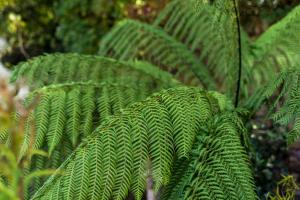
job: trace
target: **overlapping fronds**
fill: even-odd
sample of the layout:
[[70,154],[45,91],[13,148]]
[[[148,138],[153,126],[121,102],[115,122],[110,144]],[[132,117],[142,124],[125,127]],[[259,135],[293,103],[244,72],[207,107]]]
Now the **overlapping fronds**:
[[[175,157],[181,159],[190,157],[190,152],[196,137],[207,136],[207,141],[211,141],[219,135],[227,141],[234,139],[226,144],[220,140],[218,145],[225,145],[224,149],[218,146],[212,147],[218,149],[214,153],[216,154],[225,149],[224,158],[216,155],[217,159],[231,160],[231,165],[239,165],[244,167],[242,172],[247,172],[246,177],[242,180],[235,180],[236,185],[240,181],[244,184],[249,180],[249,186],[241,191],[245,196],[251,194],[247,199],[253,199],[253,192],[247,190],[251,188],[251,180],[243,152],[239,140],[238,132],[231,125],[228,121],[217,123],[220,127],[211,133],[204,132],[202,128],[216,113],[223,112],[218,105],[223,105],[224,98],[216,93],[205,92],[195,88],[180,87],[163,91],[155,94],[144,101],[134,104],[106,121],[90,135],[64,163],[59,169],[65,171],[66,176],[52,176],[33,198],[34,199],[125,199],[129,192],[133,192],[138,200],[142,198],[146,185],[146,179],[150,174],[154,181],[156,191],[163,185],[168,184],[171,174],[171,168]],[[226,174],[228,169],[219,166],[216,172],[208,172],[207,176],[216,179],[215,173]],[[220,188],[214,188],[216,193],[224,191]],[[233,166],[232,173],[239,173]],[[210,196],[202,196],[206,200]],[[227,157],[230,151],[233,154]],[[228,118],[234,122],[234,118]]]
[[[50,154],[48,158],[38,155],[33,157],[30,171],[39,170],[49,168],[56,168],[66,159],[82,140],[87,136],[108,117],[119,112],[123,108],[133,103],[144,99],[154,91],[150,90],[146,87],[153,87],[142,85],[142,86],[130,84],[126,85],[117,83],[106,83],[77,82],[75,83],[61,84],[45,87],[34,92],[28,98],[27,105],[32,101],[36,103],[35,110],[33,111],[34,121],[34,128],[27,128],[25,134],[25,139],[20,154],[20,159],[25,155],[30,147],[34,149],[41,149]],[[31,193],[35,192],[43,182],[39,177],[33,184],[31,188]]]
[[177,174],[172,177],[171,183],[166,188],[163,193],[163,199],[176,200],[180,200],[187,199],[191,200],[200,199],[214,199],[218,200],[222,199],[226,200],[233,199],[237,200],[256,199],[256,195],[254,191],[254,185],[246,153],[241,144],[240,135],[241,132],[245,132],[243,125],[235,113],[225,112],[211,119],[201,130],[201,134],[198,135],[192,151],[192,155],[190,159],[182,160],[178,160],[174,170]]
[[295,66],[299,66],[300,62],[300,54],[299,56],[300,48],[299,42],[300,38],[300,6],[297,6],[285,17],[281,20],[272,26],[256,40],[252,46],[251,54],[254,58],[253,63],[253,75],[257,82],[260,83],[263,81],[270,80],[275,77],[277,72],[285,68]]
[[[42,147],[45,140],[49,149],[49,153],[53,153],[53,151],[59,143],[61,143],[62,137],[68,138],[69,142],[75,147],[78,143],[80,137],[89,135],[94,129],[97,126],[109,116],[117,112],[136,101],[142,100],[149,95],[147,88],[131,84],[127,85],[115,83],[109,83],[105,82],[101,83],[81,82],[75,82],[77,83],[61,84],[45,87],[36,91],[28,98],[36,102],[34,113],[35,125],[36,132],[28,134],[34,134],[34,141],[33,146],[38,149]],[[25,140],[25,146],[29,145]]]
[[185,45],[171,37],[158,27],[154,27],[150,25],[131,20],[126,20],[121,22],[108,34],[102,39],[99,53],[102,55],[109,56],[118,59],[125,60],[138,59],[145,60],[166,70],[176,75],[176,77],[186,83],[193,85],[199,85],[200,83],[209,88],[214,88],[214,83],[207,69]]
[[11,81],[14,82],[21,79],[25,79],[27,85],[34,89],[45,85],[83,81],[89,81],[100,82],[105,81],[123,83],[125,84],[129,82],[140,84],[144,84],[156,86],[165,83],[166,85],[173,84],[176,82],[171,75],[158,69],[155,67],[140,62],[132,64],[129,64],[125,62],[119,62],[113,59],[100,57],[99,56],[83,55],[69,53],[65,54],[59,53],[36,57],[26,62],[17,65],[15,70],[12,75]]
[[190,51],[199,56],[201,61],[212,71],[215,77],[222,82],[226,81],[226,86],[230,88],[236,85],[238,66],[238,37],[236,15],[234,8],[234,0],[227,1],[219,0],[212,1],[194,0],[174,0],[163,10],[154,23],[155,26],[160,26],[170,35],[187,46]]
[[269,107],[269,115],[273,120],[281,125],[285,126],[289,124],[293,124],[293,128],[290,132],[288,136],[288,144],[292,144],[299,139],[300,133],[300,68],[291,68],[291,67],[284,70],[276,77],[265,86],[257,90],[249,100],[247,103],[248,109],[254,111],[258,109],[262,104],[266,103]]

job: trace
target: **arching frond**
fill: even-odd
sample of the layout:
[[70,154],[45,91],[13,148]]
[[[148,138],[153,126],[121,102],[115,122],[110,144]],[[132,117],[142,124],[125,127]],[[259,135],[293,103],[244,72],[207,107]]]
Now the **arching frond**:
[[125,62],[119,62],[115,60],[98,56],[82,55],[70,53],[63,54],[61,53],[57,53],[36,57],[26,62],[18,64],[15,68],[15,70],[12,75],[11,81],[14,82],[21,79],[25,79],[26,83],[33,89],[52,84],[76,82],[88,81],[99,82],[105,81],[122,83],[126,84],[130,82],[138,84],[142,84],[155,85],[163,83],[167,84],[173,84],[177,82],[173,79],[171,75],[158,69],[156,67],[140,62],[133,64],[129,64]]
[[247,105],[250,110],[256,111],[262,104],[266,103],[269,107],[269,115],[273,120],[281,125],[286,126],[291,123],[294,124],[293,128],[290,132],[288,136],[288,144],[292,144],[298,140],[300,136],[300,72],[299,68],[291,68],[291,67],[284,70],[280,73],[272,80],[265,86],[257,90],[249,100],[248,99]]
[[[136,101],[146,98],[150,93],[144,92],[150,90],[146,87],[128,84],[109,83],[105,82],[101,83],[83,82],[74,82],[76,83],[61,84],[50,86],[34,91],[29,97],[36,105],[34,111],[36,128],[34,132],[28,132],[35,135],[29,138],[35,137],[32,145],[37,149],[41,148],[44,142],[47,142],[49,153],[53,153],[54,150],[61,141],[63,136],[64,135],[75,148],[78,144],[79,138],[88,135],[93,131],[95,126],[97,126],[109,116],[118,112],[122,109]],[[25,141],[27,147],[29,141]]]
[[252,46],[252,53],[254,58],[253,65],[253,69],[254,77],[258,83],[259,83],[273,79],[276,75],[276,73],[282,69],[289,67],[298,66],[300,65],[300,45],[298,45],[300,38],[300,6],[297,6],[281,20],[272,26],[256,40]]
[[[119,112],[123,108],[137,101],[143,100],[155,90],[150,89],[153,85],[141,85],[110,83],[105,82],[101,83],[83,82],[61,84],[45,87],[35,91],[29,97],[36,104],[34,112],[34,131],[26,131],[25,138],[22,148],[20,158],[25,155],[31,144],[34,149],[42,149],[50,154],[47,161],[43,158],[44,162],[41,164],[39,160],[33,159],[31,169],[32,171],[49,167],[54,168],[58,167],[67,156],[75,149],[82,139],[87,136],[108,117]],[[31,187],[37,189],[41,182]],[[158,84],[155,88],[159,88]]]
[[[134,104],[106,121],[91,134],[64,163],[58,170],[64,170],[67,176],[59,176],[53,175],[32,199],[56,199],[60,196],[70,194],[72,199],[103,199],[123,199],[132,191],[136,198],[140,200],[145,189],[147,173],[150,171],[154,181],[156,190],[168,183],[171,175],[171,168],[175,157],[182,159],[188,159],[196,137],[207,137],[202,143],[203,151],[207,151],[204,144],[209,147],[212,157],[210,158],[215,171],[211,171],[211,166],[204,167],[202,172],[212,179],[223,180],[217,178],[214,173],[225,174],[231,173],[236,174],[234,184],[242,183],[241,188],[248,181],[249,186],[240,190],[237,194],[247,196],[243,199],[256,199],[251,186],[251,177],[244,152],[239,140],[239,133],[234,125],[239,122],[231,123],[232,118],[228,121],[214,120],[217,113],[224,112],[218,107],[219,103],[215,96],[221,96],[214,93],[208,93],[195,88],[180,87],[163,91],[153,95],[144,101]],[[223,168],[212,161],[215,157],[233,165],[229,168]],[[75,168],[83,164],[82,159],[89,157],[89,162],[86,167]],[[222,187],[212,187],[216,193],[225,192]],[[189,124],[189,129],[185,130],[176,124]],[[216,123],[212,127],[204,125],[210,120]],[[202,131],[205,126],[209,128],[209,132]],[[241,173],[245,173],[245,177],[240,181]],[[210,197],[203,191],[204,199]],[[73,181],[80,175],[80,182]],[[198,161],[204,165],[209,165],[204,161]],[[240,172],[235,166],[242,167]],[[200,158],[205,154],[199,152]],[[213,141],[220,136],[219,141]],[[227,149],[224,153],[219,151]],[[226,139],[227,144],[221,139]],[[55,198],[53,198],[53,194],[57,194]],[[229,142],[230,138],[235,140]],[[210,183],[216,185],[215,181]],[[189,103],[189,107],[184,106]],[[82,198],[76,198],[82,195]],[[177,104],[180,100],[181,104]],[[205,189],[209,192],[209,188]]]
[[178,78],[184,82],[189,84],[196,85],[200,83],[209,88],[213,88],[214,83],[207,69],[188,49],[185,45],[171,37],[159,28],[139,22],[131,20],[126,20],[121,22],[108,34],[102,39],[99,53],[102,55],[109,56],[118,59],[125,60],[138,59],[145,60],[162,68],[174,74]]
[[[191,158],[186,160],[178,160],[175,169],[176,173],[181,172],[179,176],[178,175],[173,177],[170,185],[164,190],[163,199],[177,200],[188,199],[192,200],[197,199],[234,199],[238,200],[245,199],[256,199],[256,195],[254,191],[254,185],[245,150],[242,148],[239,133],[246,131],[240,128],[243,126],[235,113],[227,113],[223,113],[211,119],[201,131],[201,134],[197,135],[197,140],[194,145]],[[181,170],[181,165],[185,166],[184,170]]]
[[230,89],[235,89],[238,71],[238,39],[237,22],[234,7],[234,0],[225,1],[221,0],[210,1],[196,0],[174,0],[163,10],[157,18],[154,24],[156,26],[162,27],[164,31],[184,44],[191,51],[200,58],[200,62],[202,62],[212,71],[215,78],[221,82],[226,82],[221,86],[225,86]]

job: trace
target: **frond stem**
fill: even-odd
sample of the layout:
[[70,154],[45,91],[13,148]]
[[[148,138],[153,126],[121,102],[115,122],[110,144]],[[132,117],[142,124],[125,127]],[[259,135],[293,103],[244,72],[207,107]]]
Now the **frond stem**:
[[238,35],[237,34],[238,42],[239,65],[238,74],[237,85],[235,101],[235,107],[237,107],[239,102],[240,89],[241,83],[242,65],[242,52],[241,45],[242,47],[241,40],[241,32],[240,21],[238,9],[237,2],[237,0],[233,0],[234,2],[234,6],[236,18],[237,27]]

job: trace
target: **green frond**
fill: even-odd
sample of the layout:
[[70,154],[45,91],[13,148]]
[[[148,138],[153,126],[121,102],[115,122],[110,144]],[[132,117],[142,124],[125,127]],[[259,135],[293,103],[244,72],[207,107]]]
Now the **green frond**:
[[[79,89],[75,88],[74,87],[67,95],[67,100],[68,104],[66,105],[67,121],[66,126],[66,131],[70,138],[73,145],[76,145],[80,132],[80,125],[81,121],[80,117],[81,113],[80,96],[81,94]],[[89,109],[92,111],[95,109],[93,108]],[[88,100],[93,99],[91,96]],[[85,133],[85,131],[82,132]]]
[[[89,174],[90,158],[86,152],[89,150],[86,148],[84,148],[79,152],[80,156],[78,156],[78,160],[76,161],[76,165],[74,171],[77,172],[79,171],[83,173],[77,174],[75,174],[74,179],[74,183],[76,183],[80,185],[80,188],[77,188],[78,192],[77,190],[74,196],[73,194],[73,199],[87,199],[88,195],[87,190],[90,185],[89,184]],[[96,148],[95,150],[94,148],[94,152],[97,152]]]
[[133,20],[126,20],[121,22],[108,34],[102,39],[99,53],[102,55],[111,57],[122,60],[126,60],[139,59],[147,61],[155,65],[159,66],[163,69],[170,72],[185,83],[196,85],[202,84],[208,88],[214,88],[214,82],[205,66],[189,51],[185,45],[175,40],[159,28]]
[[[73,164],[69,166],[69,167],[66,171],[63,182],[66,183],[67,187],[63,188],[63,199],[70,200],[74,199],[73,198],[73,195],[75,191],[76,188],[74,188],[75,180],[75,172],[76,174],[75,168],[77,163],[74,162]],[[79,162],[78,164],[80,164]]]
[[[212,1],[190,0],[174,0],[161,12],[154,23],[154,26],[163,28],[162,29],[167,33],[178,41],[182,43],[195,55],[201,59],[198,62],[204,63],[213,75],[215,79],[225,83],[227,89],[234,89],[236,84],[238,69],[238,41],[237,22],[234,7],[234,1],[228,1],[218,0]],[[196,68],[194,72],[195,74],[200,73],[201,68]]]
[[132,141],[133,151],[133,160],[134,166],[133,164],[132,182],[131,184],[132,190],[135,195],[136,199],[140,200],[143,197],[144,191],[146,187],[146,179],[148,175],[147,171],[149,163],[150,158],[149,157],[149,150],[148,146],[149,136],[146,134],[142,134],[147,132],[147,126],[144,115],[142,113],[138,113],[134,115],[131,115],[131,119],[130,123],[132,127],[132,135],[134,135],[133,142]]
[[[81,132],[86,136],[90,134],[94,129],[94,114],[93,116],[95,109],[96,111],[96,106],[95,97],[99,96],[98,95],[95,90],[94,88],[88,87],[85,89],[85,93],[82,96],[81,103],[82,109],[81,111],[83,116],[80,121],[83,126],[81,128]],[[121,99],[120,100],[116,102],[112,102],[114,106],[114,103],[119,103],[125,101]],[[114,95],[114,93],[115,92],[111,91],[111,94]],[[114,110],[113,113],[115,112]]]
[[[128,186],[131,182],[131,177],[133,170],[133,152],[134,154],[133,147],[133,140],[135,135],[131,134],[132,127],[129,121],[129,117],[124,116],[126,117],[120,119],[120,123],[116,126],[114,130],[116,133],[116,140],[118,144],[119,148],[117,148],[116,161],[117,162],[116,167],[116,172],[118,172],[116,175],[115,180],[113,184],[115,186],[110,186],[106,185],[106,187],[111,187],[112,189],[108,195],[107,194],[108,199],[112,192],[113,194],[113,198],[117,200],[121,200],[126,196],[129,194],[125,192]],[[124,177],[129,177],[125,179],[124,178]]]
[[101,82],[105,81],[110,82],[116,82],[126,84],[130,83],[141,84],[146,84],[155,86],[163,84],[167,87],[178,84],[178,82],[173,79],[171,75],[158,69],[158,68],[145,63],[137,62],[130,63],[124,62],[119,62],[113,59],[97,56],[85,55],[81,55],[73,53],[57,53],[36,57],[26,62],[20,64],[16,66],[11,78],[11,82],[24,79],[27,85],[32,89],[36,89],[47,85],[65,83],[91,81],[96,82]]
[[[33,163],[31,167],[32,168],[35,170],[33,171],[45,169],[46,162],[47,158],[43,156],[39,155],[37,155],[32,158],[32,163]],[[36,191],[37,190],[32,188],[40,188],[42,185],[44,180],[41,178],[36,177],[33,181],[29,190],[31,195],[35,193]]]
[[[27,119],[26,124],[32,125],[27,127],[35,127],[27,130],[21,151],[20,159],[28,150],[30,144],[35,149],[41,149],[49,153],[49,160],[43,164],[43,167],[57,168],[65,158],[69,156],[82,140],[84,138],[94,131],[95,127],[98,126],[110,116],[119,112],[120,110],[133,103],[144,99],[154,91],[153,88],[159,88],[160,85],[153,86],[145,84],[140,86],[135,84],[125,84],[102,82],[103,83],[81,82],[73,82],[75,83],[60,84],[44,87],[33,92],[29,95],[28,100],[36,104],[33,112],[34,120]],[[31,170],[36,170],[35,158],[32,162]],[[78,196],[84,196],[83,193]],[[33,187],[36,189],[39,187]]]
[[[77,198],[79,192],[89,195],[88,199],[125,199],[130,192],[134,192],[136,199],[140,199],[145,189],[148,172],[150,172],[155,184],[156,191],[163,185],[168,184],[171,176],[172,168],[175,158],[182,159],[189,159],[198,156],[201,160],[195,159],[197,166],[201,165],[205,167],[196,168],[199,172],[203,172],[204,179],[199,180],[208,185],[203,192],[209,194],[203,198],[230,191],[243,199],[255,199],[251,175],[244,150],[241,145],[238,121],[232,118],[228,121],[228,117],[213,117],[224,110],[218,108],[219,101],[208,93],[196,88],[180,87],[162,91],[151,96],[144,101],[133,104],[112,117],[110,117],[96,129],[94,133],[88,137],[84,141],[62,165],[59,169],[64,171],[69,176],[61,176],[53,175],[37,193],[32,199],[47,199],[50,195],[59,192],[63,195],[67,191],[73,191],[72,199],[84,199]],[[191,128],[189,134],[193,141],[188,143],[186,148],[180,148],[185,141],[175,138],[182,134],[185,135],[184,130],[174,130],[176,123],[183,124],[189,114]],[[89,182],[89,187],[84,183],[84,189],[78,190],[81,186],[81,182],[71,181],[81,173]],[[88,166],[81,168],[73,173],[74,166],[82,164],[82,156],[89,158]],[[227,173],[231,181],[224,180],[224,187],[217,185]],[[193,110],[180,109],[177,113],[172,112],[180,107],[185,109],[185,104],[189,104]],[[202,130],[207,127],[202,122],[212,121],[206,132]],[[186,153],[186,149],[192,149],[193,145],[198,151],[193,150],[191,155]],[[194,145],[196,138],[203,138],[200,145]],[[184,104],[171,104],[178,101],[184,102]],[[214,157],[222,163],[215,162]],[[213,179],[218,182],[208,182]],[[239,189],[233,192],[233,187]],[[204,156],[211,154],[211,157]],[[60,184],[59,189],[56,184]],[[223,168],[222,162],[225,164]]]
[[290,12],[283,19],[276,23],[272,26],[256,40],[252,46],[251,52],[254,58],[253,69],[254,77],[259,83],[265,81],[271,80],[276,76],[276,72],[289,67],[298,66],[300,63],[300,58],[299,54],[300,50],[298,43],[300,39],[300,6],[297,6]]
[[[34,148],[40,148],[46,138],[51,152],[53,151],[61,139],[62,135],[67,135],[70,142],[75,146],[78,144],[78,139],[82,136],[88,135],[94,130],[95,126],[100,124],[104,119],[134,102],[146,98],[153,90],[146,87],[152,88],[152,85],[144,85],[140,87],[137,85],[127,84],[109,83],[105,82],[101,83],[83,82],[73,83],[53,85],[34,91],[29,97],[35,105],[35,112],[36,132],[34,135],[35,140],[33,144]],[[159,88],[159,84],[155,87]]]
[[51,111],[50,110],[49,126],[46,134],[46,138],[49,149],[49,153],[51,154],[61,139],[63,134],[64,128],[66,124],[65,108],[67,104],[66,103],[66,95],[65,91],[55,91],[49,95]]
[[31,145],[32,135],[31,133],[34,131],[34,126],[33,115],[31,112],[28,117],[25,123],[24,130],[23,141],[24,141],[21,147],[19,157],[18,159],[20,160],[25,154],[30,145]]
[[147,126],[147,131],[149,134],[148,138],[149,150],[150,161],[152,176],[155,181],[155,185],[156,191],[161,185],[165,185],[169,181],[168,179],[170,175],[170,169],[172,162],[172,158],[174,154],[173,140],[172,129],[172,125],[168,110],[164,104],[163,98],[157,97],[157,100],[150,103],[147,106],[143,111]]
[[285,69],[280,73],[272,80],[267,83],[264,87],[258,89],[248,101],[245,106],[251,110],[256,111],[265,103],[268,107],[269,112],[268,116],[272,119],[277,123],[281,125],[286,126],[290,124],[294,124],[293,128],[288,135],[288,144],[292,144],[298,140],[300,135],[299,123],[300,111],[300,72],[299,68],[295,67],[290,67]]
[[293,130],[292,130],[288,133],[287,142],[288,145],[291,145],[298,141],[300,137],[300,120],[298,115],[296,119],[295,117],[294,124]]
[[174,175],[172,183],[170,188],[164,191],[164,199],[176,200],[177,199],[213,199],[217,200],[222,199],[234,199],[238,200],[245,199],[256,199],[256,195],[254,191],[254,186],[250,169],[245,150],[242,148],[239,135],[242,130],[234,123],[231,122],[239,119],[229,113],[225,113],[216,116],[210,120],[198,136],[192,151],[192,157],[188,160],[185,161],[179,160],[177,166],[181,163],[189,163],[188,167],[182,170],[184,175]]

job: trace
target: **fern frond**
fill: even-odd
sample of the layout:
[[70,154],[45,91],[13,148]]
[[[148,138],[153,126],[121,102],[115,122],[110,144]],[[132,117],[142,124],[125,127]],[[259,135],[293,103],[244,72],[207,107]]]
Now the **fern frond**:
[[61,139],[63,134],[65,123],[66,125],[66,119],[64,111],[65,111],[66,101],[66,95],[65,91],[55,91],[49,95],[51,111],[50,110],[49,127],[46,136],[47,143],[49,148],[49,153],[51,154]]
[[[69,134],[69,138],[70,138],[73,145],[75,145],[77,144],[77,140],[79,136],[80,132],[80,125],[81,121],[80,117],[81,113],[80,107],[81,107],[79,99],[80,99],[80,90],[76,88],[74,89],[72,89],[67,95],[67,101],[68,103],[66,105],[66,113],[68,114],[67,118],[66,129],[67,134]],[[93,108],[89,109],[93,111],[95,109]],[[91,96],[88,100],[93,99]],[[85,133],[85,131],[82,132]]]
[[[75,83],[61,84],[44,87],[35,91],[27,97],[36,103],[33,113],[35,121],[27,120],[29,125],[34,126],[34,130],[26,132],[20,159],[28,151],[30,144],[35,149],[42,149],[49,154],[49,161],[42,164],[44,168],[57,168],[66,157],[76,148],[80,141],[92,132],[98,126],[110,116],[119,112],[120,110],[133,103],[145,99],[152,91],[156,91],[151,88],[160,88],[159,83],[155,86],[145,84],[141,86],[129,84],[125,85],[116,83],[111,83],[73,82]],[[37,160],[33,159],[32,162],[31,170],[35,170]],[[38,189],[37,185],[31,188]],[[83,193],[78,196],[85,196]]]
[[136,137],[134,137],[132,145],[133,147],[133,160],[134,166],[133,164],[132,182],[131,184],[132,190],[135,195],[136,199],[142,199],[146,185],[146,179],[148,175],[147,171],[149,163],[150,158],[149,157],[149,150],[148,146],[149,136],[146,134],[142,134],[147,132],[147,125],[143,114],[141,113],[137,113],[136,115],[132,115],[130,125],[131,123],[132,129],[132,134]]
[[[254,187],[250,169],[249,169],[247,157],[244,149],[242,148],[239,136],[241,131],[245,131],[238,128],[241,126],[231,122],[234,121],[240,121],[235,117],[237,116],[230,113],[223,113],[211,119],[204,128],[202,133],[197,136],[197,140],[194,146],[192,156],[189,160],[189,167],[184,170],[185,175],[178,179],[178,176],[173,177],[172,192],[168,194],[164,194],[166,199],[173,199],[171,200],[181,199],[234,199],[238,200],[243,199],[256,199],[256,195],[254,191]],[[188,162],[186,161],[178,160],[181,162]],[[168,193],[169,189],[165,192]]]
[[148,135],[149,140],[148,145],[149,143],[149,153],[151,162],[150,164],[152,168],[151,173],[152,171],[152,176],[155,181],[155,186],[156,190],[162,185],[166,184],[169,180],[168,179],[170,175],[170,169],[172,162],[172,158],[174,154],[173,140],[172,129],[172,125],[169,114],[167,108],[163,104],[163,100],[158,97],[157,96],[157,100],[152,102],[148,104],[143,113],[146,120],[149,136]]
[[[75,148],[78,143],[78,139],[83,136],[89,135],[93,130],[95,126],[99,124],[112,114],[117,113],[120,109],[125,107],[136,101],[143,99],[150,94],[143,92],[144,96],[140,94],[140,91],[144,90],[144,88],[129,84],[127,85],[103,82],[104,83],[80,82],[74,83],[53,85],[34,91],[29,97],[34,102],[37,97],[38,99],[38,104],[36,104],[34,111],[35,116],[36,132],[30,134],[34,134],[34,140],[33,144],[34,148],[41,148],[46,137],[47,139],[50,154],[61,141],[63,134]],[[25,141],[26,145],[29,144]]]
[[171,75],[158,69],[155,67],[145,63],[139,62],[128,63],[124,62],[119,62],[113,59],[105,58],[98,56],[82,55],[70,53],[62,54],[64,53],[57,53],[36,57],[26,62],[20,64],[16,66],[11,78],[11,83],[21,79],[25,79],[27,85],[32,89],[34,89],[53,84],[76,82],[92,81],[97,83],[105,81],[110,82],[116,82],[125,84],[129,83],[154,85],[161,84],[170,85],[178,83]]
[[[73,199],[87,199],[88,193],[86,193],[87,190],[90,185],[89,184],[89,175],[88,177],[89,172],[90,158],[86,153],[88,149],[86,148],[84,148],[78,153],[81,154],[78,158],[79,160],[76,161],[76,165],[74,171],[78,172],[79,171],[83,173],[77,174],[74,177],[74,182],[79,184],[80,186],[81,187],[76,189],[78,190],[73,197]],[[95,153],[96,149],[94,149],[94,151]]]
[[[157,190],[163,185],[168,184],[171,174],[171,168],[174,162],[175,157],[181,159],[190,157],[190,155],[186,155],[185,149],[192,149],[196,137],[205,137],[211,146],[212,156],[209,158],[213,161],[214,157],[224,159],[229,166],[226,168],[221,167],[220,164],[213,168],[216,172],[226,174],[228,170],[232,170],[232,175],[233,182],[226,182],[228,187],[240,183],[234,187],[242,187],[239,195],[245,197],[244,199],[256,199],[253,191],[250,172],[244,152],[239,139],[240,135],[232,122],[226,120],[228,116],[219,121],[213,116],[220,112],[224,112],[218,106],[218,100],[209,94],[196,88],[191,88],[181,87],[162,91],[141,102],[133,104],[119,113],[109,118],[88,137],[84,141],[64,163],[59,169],[69,174],[68,179],[73,179],[71,175],[73,167],[82,162],[81,157],[87,155],[90,159],[88,170],[79,169],[74,175],[89,173],[90,187],[86,187],[85,191],[80,191],[90,195],[88,199],[125,199],[130,191],[134,191],[136,199],[140,199],[145,188],[147,171],[152,172],[152,176]],[[32,199],[47,199],[49,195],[58,192],[56,185],[60,182],[61,186],[60,191],[69,190],[75,191],[73,195],[77,196],[78,190],[71,188],[80,188],[80,183],[70,184],[64,176],[59,176],[53,175],[37,193]],[[195,128],[189,132],[192,142],[188,143],[187,148],[178,148],[174,152],[175,147],[180,147],[184,141],[175,139],[176,135],[185,134],[183,129],[176,132],[173,128],[178,123],[182,124],[189,111],[190,113],[190,126]],[[213,120],[217,121],[209,133],[198,132],[204,127],[201,121]],[[180,101],[190,105],[193,110],[187,110],[181,109],[175,117],[171,111],[178,109],[181,105],[170,103]],[[213,187],[215,193],[225,192],[219,187]],[[206,175],[212,179],[214,174]],[[240,181],[241,174],[246,176]],[[205,166],[207,162],[199,162]],[[246,182],[249,184],[244,188]],[[91,150],[84,151],[86,148]],[[218,138],[217,142],[213,141]],[[216,185],[213,181],[211,184]]]
[[297,6],[290,12],[283,19],[276,23],[272,26],[255,41],[251,49],[253,56],[254,61],[252,70],[254,74],[254,78],[260,83],[265,81],[272,80],[276,76],[276,72],[289,67],[296,66],[300,65],[300,58],[299,54],[300,50],[298,43],[300,39],[300,6]]
[[277,123],[281,125],[287,126],[289,124],[294,124],[294,128],[290,132],[288,136],[288,144],[291,144],[295,142],[299,139],[300,133],[299,125],[300,109],[300,72],[299,68],[293,67],[289,67],[280,73],[272,80],[263,87],[257,90],[253,95],[248,101],[246,105],[249,109],[255,111],[260,108],[263,104],[267,103],[269,110],[269,116]]
[[171,37],[159,28],[139,22],[131,20],[125,20],[120,23],[108,34],[102,39],[99,53],[102,55],[109,56],[117,59],[124,60],[139,59],[144,60],[161,67],[161,68],[174,74],[178,78],[184,82],[189,84],[196,85],[202,84],[209,88],[214,88],[214,82],[205,66],[188,50],[186,46]]
[[[230,89],[234,89],[236,84],[238,69],[238,40],[237,23],[234,8],[234,1],[226,1],[220,0],[212,1],[190,0],[180,1],[182,0],[175,0],[168,4],[166,8],[161,12],[154,23],[154,26],[162,27],[163,30],[178,41],[184,44],[196,56],[200,57],[200,62],[204,63],[213,74],[215,79],[221,82],[227,82],[224,85]],[[196,69],[196,74],[201,72],[197,72],[201,68]]]
[[[45,162],[41,165],[36,165],[36,159],[33,159],[31,171],[35,171],[35,167],[49,168],[57,168],[61,163],[77,146],[84,137],[88,135],[109,116],[118,112],[123,108],[135,102],[145,98],[150,94],[163,88],[168,88],[181,84],[170,75],[145,62],[133,61],[129,63],[121,62],[96,56],[84,56],[76,54],[54,54],[52,55],[40,56],[17,66],[11,81],[15,81],[24,78],[31,85],[31,89],[46,86],[40,89],[35,90],[26,100],[28,106],[33,102],[35,106],[34,113],[34,118],[33,131],[27,131],[25,137],[20,158],[26,153],[31,145],[36,149],[42,149],[49,153],[49,161]],[[39,185],[45,180],[39,178],[34,182],[38,183],[31,187],[31,194],[37,190]],[[3,130],[3,142],[9,143],[9,138],[6,137],[6,130]],[[97,83],[81,81],[94,81]],[[81,82],[73,82],[78,80]]]

